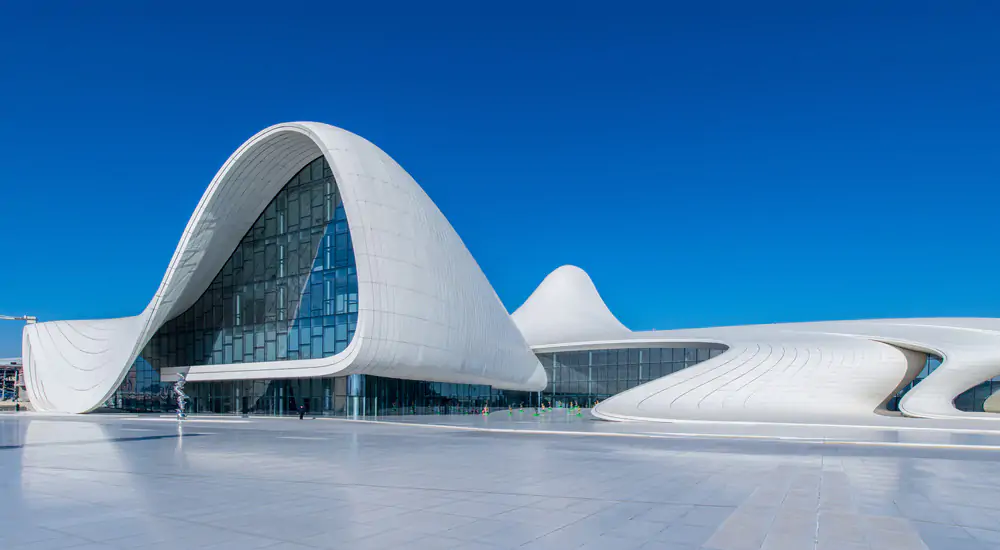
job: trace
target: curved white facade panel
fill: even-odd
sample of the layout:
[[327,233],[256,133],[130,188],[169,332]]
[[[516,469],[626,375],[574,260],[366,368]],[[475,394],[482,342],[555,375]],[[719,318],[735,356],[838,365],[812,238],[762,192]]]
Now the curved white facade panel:
[[610,338],[630,334],[628,330],[609,310],[587,273],[575,266],[565,265],[550,273],[524,303],[511,316],[530,345],[535,346],[548,344]]
[[26,326],[23,335],[24,368],[28,395],[37,409],[84,413],[99,406],[112,394],[149,338],[167,321],[187,310],[203,293],[257,217],[291,177],[312,159],[325,156],[341,194],[353,243],[358,283],[358,327],[347,349],[333,356],[320,359],[208,365],[163,370],[164,380],[182,369],[191,381],[257,378],[280,378],[365,373],[398,378],[484,384],[510,389],[536,390],[546,385],[545,373],[461,239],[419,185],[383,151],[361,137],[329,125],[305,122],[276,125],[253,136],[231,156],[209,185],[186,228],[155,296],[140,315],[124,319],[50,322]]
[[612,420],[716,419],[778,421],[869,417],[884,409],[887,402],[919,375],[929,354],[942,358],[942,365],[903,396],[898,408],[907,416],[933,418],[1000,418],[994,414],[962,412],[955,408],[953,399],[966,390],[1000,374],[1000,319],[951,318],[816,322],[663,331],[629,332],[606,307],[587,275],[576,267],[564,266],[549,275],[513,317],[537,353],[624,348],[717,346],[729,348],[720,355],[611,397],[593,409],[597,417]]
[[[614,396],[594,409],[598,417],[614,420],[712,419],[782,421],[870,416],[921,372],[928,353],[941,357],[943,364],[903,396],[899,408],[906,416],[930,418],[999,418],[993,414],[957,411],[953,400],[965,390],[1000,374],[1000,319],[893,319],[885,320],[800,323],[633,333],[626,338],[611,339],[589,347],[624,347],[641,345],[668,345],[674,342],[712,342],[728,346],[727,352],[704,362]],[[535,350],[581,349],[581,342],[565,346],[543,346]]]

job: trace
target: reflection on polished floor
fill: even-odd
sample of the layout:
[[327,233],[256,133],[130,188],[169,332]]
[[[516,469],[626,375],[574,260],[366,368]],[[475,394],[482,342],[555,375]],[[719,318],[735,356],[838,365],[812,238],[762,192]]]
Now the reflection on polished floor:
[[957,430],[927,422],[915,430],[888,426],[843,427],[711,424],[610,424],[558,410],[541,414],[502,410],[487,417],[412,417],[403,422],[376,423],[326,419],[195,417],[180,429],[172,419],[153,416],[86,416],[0,415],[0,485],[0,549],[143,549],[492,548],[712,549],[717,550],[770,549],[1000,549],[1000,426],[970,425]]

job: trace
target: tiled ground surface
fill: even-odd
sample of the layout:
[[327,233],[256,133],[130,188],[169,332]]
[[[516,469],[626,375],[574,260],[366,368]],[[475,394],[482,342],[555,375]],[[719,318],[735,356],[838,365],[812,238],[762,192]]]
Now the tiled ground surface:
[[[179,438],[175,424],[165,419],[100,417],[72,418],[0,415],[0,549],[282,549],[351,548],[435,549],[514,548],[626,550],[632,548],[738,550],[1000,549],[1000,451],[982,448],[823,444],[800,441],[503,433],[329,420],[221,419],[188,422]],[[492,427],[532,428],[536,418],[490,418]],[[592,421],[565,416],[560,422],[566,430],[594,431]],[[940,444],[940,434],[908,433],[905,439]],[[646,433],[667,430],[665,426],[630,425],[619,430]],[[553,429],[552,415],[535,427]],[[614,425],[601,424],[595,431],[615,431]]]

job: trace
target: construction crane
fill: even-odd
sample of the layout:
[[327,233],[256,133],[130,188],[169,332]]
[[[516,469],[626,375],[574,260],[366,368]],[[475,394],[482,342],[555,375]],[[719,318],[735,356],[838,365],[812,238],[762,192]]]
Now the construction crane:
[[0,320],[24,321],[28,324],[33,324],[37,322],[37,318],[34,316],[23,315],[21,316],[16,316],[0,315]]
[[[7,400],[8,397],[12,398],[15,402],[20,401],[20,388],[24,385],[21,369],[17,368],[12,369],[2,368],[0,371],[0,399]],[[24,321],[27,324],[33,324],[37,322],[37,317],[28,315],[14,316],[4,315],[0,314],[0,320]],[[16,403],[16,409],[20,410],[20,405]],[[11,371],[14,375],[11,379]]]

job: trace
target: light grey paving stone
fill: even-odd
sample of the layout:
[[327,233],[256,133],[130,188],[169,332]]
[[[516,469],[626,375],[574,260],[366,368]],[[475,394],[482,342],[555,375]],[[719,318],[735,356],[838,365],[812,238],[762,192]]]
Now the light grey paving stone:
[[789,533],[778,531],[770,531],[761,545],[761,550],[789,550],[809,548],[816,546],[816,539],[814,535],[796,532]]
[[524,507],[512,510],[496,515],[495,518],[499,520],[510,521],[540,525],[549,527],[553,530],[575,522],[588,516],[585,514],[552,510],[547,510],[543,511],[535,508]]
[[[257,550],[272,547],[280,542],[275,540],[262,537],[248,537],[232,533],[226,541],[220,543],[207,545],[203,547],[199,546],[199,550]],[[162,550],[170,550],[169,542]],[[175,545],[173,550],[177,550],[177,545]]]
[[430,536],[418,540],[412,541],[406,545],[406,550],[455,550],[467,548],[471,545],[475,546],[479,543],[455,539],[451,539],[440,537],[434,537]]
[[683,524],[711,527],[716,527],[723,523],[733,512],[736,508],[725,506],[705,506],[697,505],[680,519]]
[[1000,513],[990,510],[982,508],[976,508],[965,506],[950,506],[949,511],[955,524],[967,527],[986,529],[996,529],[1000,522]]
[[565,509],[565,511],[588,515],[605,510],[615,505],[615,502],[609,501],[590,499],[578,499],[577,501],[569,505]]
[[670,523],[677,521],[691,511],[695,505],[665,504],[661,504],[650,508],[634,516],[634,519],[653,522]]
[[473,501],[452,501],[447,503],[426,509],[429,511],[475,518],[490,518],[519,507],[513,505],[493,502]]
[[955,545],[962,541],[967,541],[973,538],[966,528],[955,525],[938,523],[915,521],[910,521],[911,525],[925,541],[929,538],[942,539],[951,539]]
[[996,546],[992,544],[987,543],[974,539],[963,540],[947,537],[943,537],[932,535],[925,535],[920,539],[929,550],[953,550],[957,549],[966,550],[994,550]]
[[758,550],[763,543],[770,529],[770,522],[753,521],[747,518],[735,518],[731,517],[705,542],[704,547],[714,550]]
[[466,540],[476,540],[485,538],[494,533],[507,529],[519,527],[510,522],[496,519],[480,519],[470,523],[457,526],[452,528],[441,534],[444,536]]
[[703,550],[703,547],[684,543],[677,543],[657,541],[651,541],[638,548],[641,550]]
[[61,536],[56,538],[52,538],[31,542],[22,542],[2,545],[5,550],[16,550],[20,549],[29,550],[64,550],[79,546],[93,544],[93,541],[77,537],[67,536]]
[[865,542],[852,541],[833,539],[822,539],[815,545],[815,550],[874,550]]
[[59,540],[69,538],[77,538],[62,532],[47,528],[35,526],[27,523],[23,523],[13,518],[3,518],[0,522],[0,524],[6,528],[0,530],[0,547],[37,542],[42,542],[48,540]]
[[676,523],[656,534],[653,538],[660,541],[675,543],[697,544],[700,545],[706,542],[716,530],[714,528]]
[[475,495],[469,500],[484,502],[489,502],[498,504],[509,505],[513,508],[522,507],[544,500],[546,497],[542,496],[526,494],[490,493]]
[[[15,473],[0,482],[0,549],[19,548],[37,541],[36,550],[70,541],[112,550],[196,548],[202,550],[289,548],[347,548],[386,545],[390,548],[542,548],[560,550],[598,543],[669,549],[758,550],[765,544],[792,544],[813,536],[816,550],[947,548],[961,542],[960,550],[1000,547],[1000,453],[923,450],[803,446],[788,443],[568,437],[460,432],[334,421],[296,422],[262,419],[243,426],[215,425],[204,435],[183,440],[113,441],[123,427],[141,427],[153,434],[172,434],[177,428],[170,423],[93,416],[35,422],[31,429],[97,427],[103,436],[86,445],[47,445],[0,452],[0,468]],[[919,441],[954,441],[955,435],[893,432],[879,436]],[[656,428],[581,421],[574,429],[648,431]],[[0,426],[21,430],[33,420],[0,416]],[[1000,444],[1000,435],[961,435],[983,443]],[[872,438],[875,431],[857,430],[841,437]],[[282,436],[318,437],[291,445]]]
[[875,528],[871,529],[867,532],[867,538],[869,545],[875,548],[889,550],[927,550],[927,546],[923,541],[919,534],[914,531],[900,531],[896,530]]
[[834,511],[821,511],[818,520],[818,531],[819,540],[835,540],[843,542],[864,543],[866,539],[866,530],[863,517],[858,514]]
[[[444,537],[430,537],[425,539],[422,539],[415,544],[426,546],[427,544],[431,544],[436,541],[440,541],[444,548],[452,548],[464,550],[511,550],[515,546],[507,546],[481,541],[474,541],[455,539],[451,539]],[[435,546],[429,546],[432,550]]]
[[57,530],[64,533],[96,542],[106,542],[116,539],[130,538],[137,535],[150,535],[151,527],[149,520],[123,521],[116,519],[112,520],[93,521],[87,523],[61,526]]
[[548,548],[575,548],[598,538],[607,531],[593,524],[585,522],[578,522],[543,535],[530,542],[534,545],[549,544]]
[[474,522],[477,519],[462,516],[436,513],[429,511],[413,511],[396,517],[390,522],[398,529],[410,530],[430,535],[451,529]]
[[485,542],[500,546],[517,546],[531,541],[554,531],[555,527],[524,523],[506,520],[478,520],[472,523],[456,527],[440,533],[440,536]]
[[307,546],[295,543],[287,542],[279,542],[272,546],[268,546],[266,550],[316,550],[316,547]]
[[916,501],[907,499],[896,499],[895,504],[899,510],[899,515],[912,520],[941,523],[951,523],[951,516],[948,511],[925,500]]
[[579,499],[553,497],[555,498],[544,498],[528,504],[526,506],[531,508],[535,508],[545,510],[553,510],[566,511],[571,506],[578,503]]
[[[105,543],[96,542],[92,542],[67,548],[66,550],[118,550],[117,548],[109,545]],[[26,550],[32,547],[28,546],[24,548],[27,549]]]
[[[284,535],[295,537],[295,542],[306,544],[324,544],[331,539],[347,543],[383,533],[392,529],[391,523],[382,524],[376,523],[357,523],[349,522],[345,524],[340,524],[334,529],[324,529],[317,533],[310,530],[312,534],[301,535],[294,533]],[[274,539],[280,535],[276,534],[264,534],[263,537]]]
[[622,538],[638,539],[645,541],[653,538],[669,526],[663,523],[645,521],[636,519],[632,519],[621,523],[618,527],[606,532],[605,535]]
[[965,529],[971,536],[980,541],[1000,545],[1000,525],[996,526],[998,530],[992,530],[967,527]]
[[384,506],[360,513],[355,513],[351,514],[351,520],[359,523],[386,522],[394,518],[409,513],[413,510],[396,506]]
[[579,549],[594,550],[600,549],[633,550],[640,548],[645,545],[648,541],[631,538],[625,538],[609,535],[603,535],[578,547]]
[[380,550],[388,548],[406,548],[427,537],[423,533],[419,533],[403,529],[393,529],[385,532],[360,539],[350,543],[350,548],[361,549],[365,549]]

